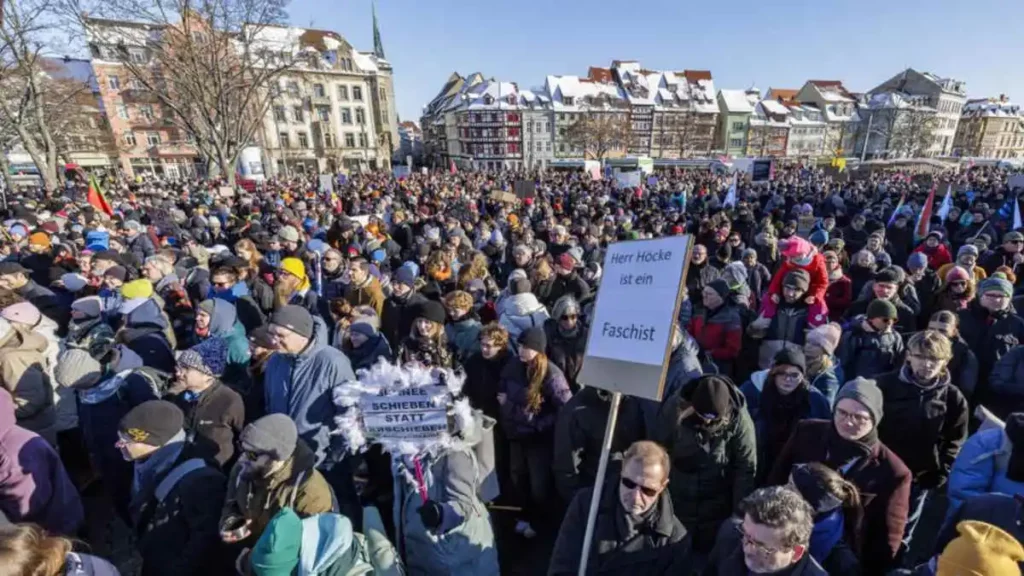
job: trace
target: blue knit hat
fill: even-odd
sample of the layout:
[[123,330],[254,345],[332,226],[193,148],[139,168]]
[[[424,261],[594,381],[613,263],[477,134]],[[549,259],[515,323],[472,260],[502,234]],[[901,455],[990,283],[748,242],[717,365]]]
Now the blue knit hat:
[[215,377],[220,377],[224,372],[227,361],[227,348],[226,343],[221,337],[212,337],[185,351],[179,353],[177,357],[178,365],[185,368],[191,368]]
[[912,270],[924,268],[928,266],[928,258],[923,252],[915,252],[908,257],[907,265],[908,269]]
[[827,231],[823,229],[818,229],[810,234],[809,241],[816,246],[821,246],[827,244],[829,240],[829,235]]

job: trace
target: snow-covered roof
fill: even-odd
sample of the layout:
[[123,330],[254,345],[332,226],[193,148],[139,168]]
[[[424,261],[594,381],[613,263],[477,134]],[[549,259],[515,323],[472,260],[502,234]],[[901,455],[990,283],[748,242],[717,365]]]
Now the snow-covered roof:
[[546,77],[544,90],[549,98],[553,109],[561,111],[578,111],[590,109],[606,109],[624,104],[625,94],[616,84],[597,82],[571,75],[563,76],[556,76],[550,75]]
[[99,92],[98,84],[90,61],[81,59],[63,58],[55,58],[43,57],[43,70],[52,78],[62,80],[72,80],[83,84],[87,84],[93,92]]
[[723,102],[728,113],[753,113],[756,100],[752,103],[744,90],[722,89],[719,94]]
[[767,113],[787,116],[790,112],[788,108],[782,104],[774,100],[762,100],[760,103]]
[[785,106],[773,100],[761,100],[755,107],[753,115],[749,118],[752,126],[765,126],[783,128],[789,125],[787,120],[790,113],[789,109]]
[[353,51],[352,54],[353,58],[353,62],[358,69],[368,72],[377,72],[379,69],[371,53],[362,53],[364,52]]
[[991,117],[1015,118],[1022,118],[1021,106],[1004,99],[989,98],[985,99],[970,100],[964,105],[961,115],[964,117],[979,118]]
[[813,106],[794,104],[787,105],[790,111],[789,120],[790,125],[812,126],[825,125],[819,109]]

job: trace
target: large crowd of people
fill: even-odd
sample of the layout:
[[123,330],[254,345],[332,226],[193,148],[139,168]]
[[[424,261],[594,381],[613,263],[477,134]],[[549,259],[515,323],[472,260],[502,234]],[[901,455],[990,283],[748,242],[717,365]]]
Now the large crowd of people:
[[[606,247],[613,242],[686,234],[693,240],[685,293],[671,340],[662,401],[622,398],[587,562],[587,574],[702,575],[1010,575],[1024,566],[1024,316],[1024,230],[1014,227],[1011,174],[988,166],[928,175],[892,171],[847,175],[795,164],[778,168],[766,183],[707,170],[666,170],[630,188],[580,172],[423,172],[401,177],[375,172],[335,178],[327,190],[320,178],[271,179],[248,191],[218,182],[108,181],[106,198],[72,182],[63,192],[24,191],[6,196],[0,250],[0,573],[15,576],[116,576],[118,559],[104,557],[82,502],[100,500],[129,532],[140,575],[469,575],[513,573],[508,542],[549,544],[548,575],[577,574],[612,396],[580,379]],[[462,393],[486,427],[451,431],[465,441],[413,460],[375,448],[354,454],[336,428],[342,412],[332,395],[379,361],[451,369],[464,378]],[[485,464],[465,445],[492,443],[498,491],[484,489]]]

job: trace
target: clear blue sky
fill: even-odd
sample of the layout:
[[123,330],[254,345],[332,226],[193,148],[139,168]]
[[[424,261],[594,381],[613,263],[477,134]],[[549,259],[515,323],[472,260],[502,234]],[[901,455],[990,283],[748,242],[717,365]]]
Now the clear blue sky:
[[[483,0],[378,0],[377,12],[386,53],[394,68],[399,113],[403,120],[419,120],[420,110],[439,90],[453,70],[464,75],[476,71],[527,87],[541,86],[546,74],[585,74],[589,65],[608,66],[612,59],[637,59],[650,69],[710,69],[717,88],[798,88],[807,79],[839,79],[852,91],[866,91],[907,67],[966,80],[969,98],[1008,95],[1016,102],[1024,104],[1024,32],[1024,1],[1018,0],[868,0],[768,1],[733,0],[725,2],[666,0],[520,0],[500,3]],[[338,31],[360,50],[373,50],[370,0],[293,0],[289,8],[292,24]]]

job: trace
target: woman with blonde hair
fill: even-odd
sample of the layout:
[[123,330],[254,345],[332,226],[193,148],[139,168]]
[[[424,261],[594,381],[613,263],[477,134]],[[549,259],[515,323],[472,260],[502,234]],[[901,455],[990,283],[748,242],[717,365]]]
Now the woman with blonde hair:
[[0,574],[7,576],[120,576],[118,570],[106,560],[92,555],[74,552],[72,541],[65,538],[50,535],[34,524],[0,526]]
[[572,396],[563,372],[546,357],[546,336],[541,325],[525,330],[518,338],[519,349],[518,356],[511,359],[503,370],[498,386],[498,400],[501,424],[510,442],[510,472],[512,483],[523,509],[523,519],[518,521],[515,528],[517,533],[527,538],[536,536],[535,523],[550,521],[554,491],[552,470],[554,459],[554,432],[559,412]]

